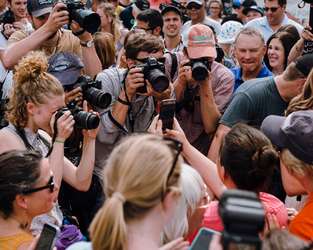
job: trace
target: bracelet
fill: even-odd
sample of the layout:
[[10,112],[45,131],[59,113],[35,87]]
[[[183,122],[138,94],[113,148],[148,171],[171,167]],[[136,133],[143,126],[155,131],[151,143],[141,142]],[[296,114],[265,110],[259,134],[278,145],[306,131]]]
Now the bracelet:
[[131,105],[130,102],[123,100],[119,97],[118,96],[117,101],[124,105],[129,106]]
[[59,139],[55,139],[54,143],[62,143],[62,145],[65,141],[66,140]]

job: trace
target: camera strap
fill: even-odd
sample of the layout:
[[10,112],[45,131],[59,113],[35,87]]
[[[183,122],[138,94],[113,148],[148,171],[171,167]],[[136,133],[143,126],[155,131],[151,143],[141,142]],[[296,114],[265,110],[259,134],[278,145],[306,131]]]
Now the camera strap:
[[108,112],[108,116],[110,120],[111,120],[114,125],[123,131],[128,134],[128,132],[121,124],[116,121],[112,114],[110,110]]

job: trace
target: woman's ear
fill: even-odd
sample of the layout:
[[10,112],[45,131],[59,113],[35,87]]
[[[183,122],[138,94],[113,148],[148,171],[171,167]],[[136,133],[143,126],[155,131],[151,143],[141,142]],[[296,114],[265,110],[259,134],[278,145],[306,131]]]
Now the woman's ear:
[[167,192],[162,202],[162,208],[165,214],[169,216],[169,219],[173,214],[177,206],[178,201],[181,194],[177,191],[169,191],[171,192]]
[[16,194],[15,202],[16,206],[20,208],[27,209],[28,205],[27,207],[27,198],[23,195],[19,195],[21,194],[17,195]]
[[26,107],[28,114],[33,115],[35,113],[35,109],[36,107],[34,103],[30,102],[29,101],[26,105]]

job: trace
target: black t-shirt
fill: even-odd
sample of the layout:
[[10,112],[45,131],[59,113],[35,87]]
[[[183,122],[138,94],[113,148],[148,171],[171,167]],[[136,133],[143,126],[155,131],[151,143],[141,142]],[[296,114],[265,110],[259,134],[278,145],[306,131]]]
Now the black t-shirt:
[[277,88],[273,77],[267,77],[265,78],[261,78],[249,80],[244,83],[238,88],[225,112],[221,118],[220,123],[229,127],[231,127],[240,122],[259,128],[261,125],[263,120],[269,115],[283,115],[288,103],[283,100],[279,93]]

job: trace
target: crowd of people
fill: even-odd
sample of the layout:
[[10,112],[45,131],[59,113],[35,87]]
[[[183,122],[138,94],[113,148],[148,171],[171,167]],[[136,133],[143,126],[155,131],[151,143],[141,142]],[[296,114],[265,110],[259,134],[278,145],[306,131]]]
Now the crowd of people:
[[[297,18],[286,11],[287,0],[264,0],[262,7],[253,0],[94,0],[90,1],[18,0],[0,0],[0,250],[33,250],[44,241],[51,249],[90,250],[185,250],[199,240],[204,227],[215,234],[204,250],[228,249],[229,239],[233,239],[233,249],[241,249],[240,243],[245,243],[249,249],[291,249],[296,250],[313,249],[313,94],[313,35],[311,26],[302,26]],[[250,197],[253,201],[234,204],[241,219],[225,215],[225,196],[235,195],[233,199]],[[246,228],[254,217],[260,219],[261,227],[255,232]],[[42,236],[47,224],[57,232],[49,241]],[[261,213],[246,206],[259,202]],[[252,235],[258,242],[248,239]]]

